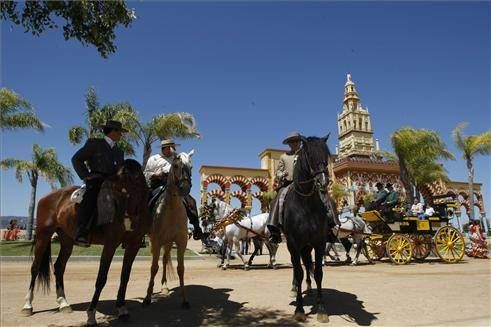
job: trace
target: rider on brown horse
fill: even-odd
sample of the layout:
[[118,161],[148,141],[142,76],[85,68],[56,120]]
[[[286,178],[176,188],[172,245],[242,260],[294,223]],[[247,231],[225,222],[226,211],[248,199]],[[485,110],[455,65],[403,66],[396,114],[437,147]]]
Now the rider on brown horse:
[[88,236],[91,222],[97,211],[97,198],[102,184],[106,179],[115,174],[124,162],[124,155],[122,150],[118,147],[116,143],[127,130],[123,128],[121,122],[110,120],[102,127],[105,138],[94,138],[88,139],[84,146],[76,152],[72,159],[72,163],[76,172],[81,180],[83,180],[86,186],[86,190],[77,213],[77,219],[79,227],[75,240],[75,244],[86,247],[89,247]]

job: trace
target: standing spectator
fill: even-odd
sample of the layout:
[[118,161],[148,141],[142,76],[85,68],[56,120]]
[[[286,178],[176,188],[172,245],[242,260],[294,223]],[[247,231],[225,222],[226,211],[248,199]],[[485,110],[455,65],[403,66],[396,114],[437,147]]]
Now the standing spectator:
[[469,257],[480,258],[488,258],[488,251],[487,242],[484,234],[482,231],[479,220],[476,219],[471,222],[469,230],[469,236],[471,243],[471,247],[465,252]]

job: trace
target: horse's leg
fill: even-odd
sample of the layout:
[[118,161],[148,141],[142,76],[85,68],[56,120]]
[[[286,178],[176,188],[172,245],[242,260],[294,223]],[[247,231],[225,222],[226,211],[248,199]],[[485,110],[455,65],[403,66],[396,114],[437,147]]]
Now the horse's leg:
[[151,245],[152,261],[150,278],[147,290],[147,293],[145,298],[143,302],[146,305],[151,304],[151,298],[153,291],[155,275],[157,274],[159,266],[158,265],[158,260],[159,260],[161,244],[158,242],[157,238],[158,236],[154,237],[151,237]]
[[71,255],[73,247],[73,240],[61,231],[58,234],[60,242],[60,249],[57,260],[54,265],[54,272],[56,280],[56,290],[57,300],[56,300],[59,305],[59,311],[67,313],[72,312],[72,309],[69,304],[66,298],[64,290],[64,274],[66,266],[68,260]]
[[126,246],[124,254],[120,280],[120,284],[117,296],[116,307],[118,311],[118,318],[125,319],[129,317],[129,312],[125,305],[125,296],[129,279],[131,273],[132,265],[139,250],[142,237],[137,237],[128,242]]
[[241,241],[236,239],[234,239],[234,243],[237,250],[236,252],[238,256],[239,256],[242,261],[244,266],[244,270],[249,270],[249,267],[242,254],[241,255],[240,246]]
[[49,287],[51,248],[51,237],[52,233],[40,233],[36,235],[34,247],[34,258],[33,262],[31,266],[31,281],[29,287],[28,292],[25,298],[26,301],[21,311],[23,315],[28,316],[33,315],[33,308],[32,303],[34,296],[34,290],[36,279],[39,275],[43,275],[42,281],[46,287]]
[[254,258],[259,251],[259,240],[257,238],[253,238],[254,250],[249,259],[247,264],[249,265],[247,266],[251,266]]
[[322,293],[322,280],[323,276],[322,263],[322,258],[324,254],[325,249],[325,245],[323,244],[315,249],[315,259],[314,278],[316,282],[317,290],[317,320],[322,323],[327,323],[329,320],[325,306],[323,302]]
[[302,259],[304,263],[304,265],[306,269],[306,280],[307,288],[306,290],[308,295],[311,295],[312,291],[311,282],[311,276],[310,276],[313,266],[312,268],[312,264],[311,251],[313,250],[309,247],[305,247],[302,253]]
[[291,260],[294,270],[294,280],[296,288],[296,307],[294,315],[294,319],[302,322],[306,320],[305,312],[303,307],[302,288],[303,275],[304,275],[303,269],[301,265],[300,254],[295,248],[294,253],[291,253]]
[[349,263],[351,262],[351,258],[349,254],[350,250],[351,250],[352,244],[347,237],[345,238],[341,238],[340,240],[344,247],[346,252],[346,260],[345,262]]
[[362,238],[357,235],[354,235],[353,238],[354,243],[357,245],[357,249],[354,261],[353,261],[352,265],[357,265],[359,256],[361,252],[362,248]]
[[171,257],[172,242],[168,242],[168,243],[164,245],[164,250],[162,262],[163,264],[163,271],[161,283],[161,294],[166,295],[168,295],[170,291],[167,285],[167,272],[170,267],[169,268],[167,267],[169,260],[171,260],[170,255]]
[[87,321],[87,325],[92,326],[97,324],[95,317],[96,309],[99,299],[101,292],[105,285],[107,280],[107,276],[114,254],[118,244],[113,241],[105,241],[101,256],[98,274],[95,286],[95,291],[91,302],[87,311],[88,320]]
[[226,248],[225,248],[227,260],[227,262],[222,265],[222,269],[225,270],[227,269],[229,264],[230,264],[230,260],[232,252],[233,247],[233,243],[231,240],[227,240],[225,244],[226,244]]
[[180,284],[180,288],[183,300],[182,304],[182,308],[187,309],[191,308],[190,307],[190,306],[186,299],[184,285],[184,273],[185,269],[184,264],[184,255],[185,253],[187,240],[184,240],[177,245],[177,271],[179,279]]

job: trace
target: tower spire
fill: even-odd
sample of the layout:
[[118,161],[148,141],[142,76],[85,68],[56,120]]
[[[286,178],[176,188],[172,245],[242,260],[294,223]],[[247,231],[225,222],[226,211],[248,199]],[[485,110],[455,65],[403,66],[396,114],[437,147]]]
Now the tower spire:
[[360,99],[351,75],[348,72],[345,86],[342,112],[338,115],[339,151],[339,157],[353,156],[368,157],[374,150],[373,134],[370,116],[367,109],[365,109],[361,106]]

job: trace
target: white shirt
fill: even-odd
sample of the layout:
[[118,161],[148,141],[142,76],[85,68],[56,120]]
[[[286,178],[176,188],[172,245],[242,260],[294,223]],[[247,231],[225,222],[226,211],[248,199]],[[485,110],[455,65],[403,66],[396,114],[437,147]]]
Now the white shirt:
[[111,148],[113,148],[115,144],[115,142],[110,138],[106,136],[104,136],[104,138]]
[[417,204],[413,204],[411,208],[411,211],[415,213],[423,213],[423,204],[419,202]]
[[152,176],[159,176],[169,173],[172,163],[173,157],[165,157],[161,154],[156,154],[151,156],[148,161],[144,171],[144,175],[148,182]]
[[433,208],[431,207],[427,207],[426,212],[425,210],[425,214],[429,216],[433,216],[435,212]]

